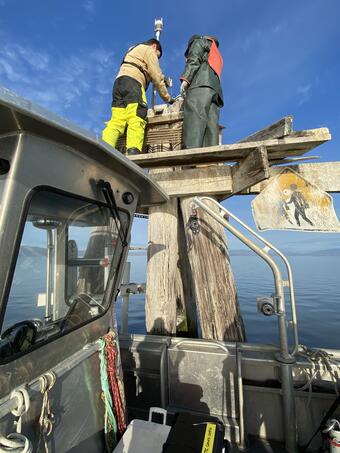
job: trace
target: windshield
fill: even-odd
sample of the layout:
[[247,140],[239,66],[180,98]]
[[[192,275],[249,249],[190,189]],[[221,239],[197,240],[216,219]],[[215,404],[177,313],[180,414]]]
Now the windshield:
[[[111,298],[105,297],[109,280],[115,277],[120,259],[122,248],[117,228],[126,228],[126,224],[121,226],[119,220],[114,220],[109,209],[104,205],[91,202],[50,191],[39,191],[32,198],[26,219],[18,257],[4,318],[1,334],[3,339],[13,336],[17,329],[27,329],[27,321],[35,323],[35,342],[44,340],[48,336],[66,332],[104,313],[108,307]],[[15,346],[14,354],[27,347],[26,343]],[[121,211],[120,216],[122,222],[127,224],[128,216]],[[9,354],[6,347],[6,357]]]

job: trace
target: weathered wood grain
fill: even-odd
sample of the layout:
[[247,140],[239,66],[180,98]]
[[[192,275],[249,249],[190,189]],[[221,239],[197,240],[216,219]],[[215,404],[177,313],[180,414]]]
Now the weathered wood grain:
[[189,169],[170,169],[163,173],[152,174],[153,179],[166,191],[169,196],[176,196],[178,197],[194,195],[205,195],[224,194],[232,192],[232,183],[231,168],[228,164],[227,166],[213,166]]
[[233,185],[232,195],[236,194],[241,191],[247,188],[252,186],[256,183],[264,180],[269,178],[269,167],[267,153],[266,148],[262,146],[253,150],[249,154],[244,160],[232,167],[232,187]]
[[[196,194],[201,195],[205,194],[211,196],[217,195],[220,200],[230,196],[233,192],[231,169],[229,165],[216,167],[203,167],[198,169],[167,171],[160,175],[153,176],[158,183],[171,197],[176,196],[182,197]],[[330,162],[328,163],[315,163],[307,164],[289,165],[293,170],[310,180],[315,182],[322,190],[329,192],[340,192],[340,162]],[[255,194],[260,192],[266,185],[268,181],[264,181],[254,185],[248,190],[243,190],[238,194]],[[282,166],[278,167],[270,167],[269,173],[269,177],[276,175],[288,166]]]
[[148,239],[146,301],[145,307],[146,317],[146,329],[148,333],[162,335],[175,335],[177,319],[176,310],[176,303],[178,296],[179,287],[176,281],[178,277],[177,263],[179,259],[178,240],[178,206],[177,199],[171,199],[169,202],[149,209]]
[[237,142],[240,143],[255,141],[259,141],[271,139],[276,138],[281,138],[291,134],[293,130],[293,116],[288,115],[274,123],[254,133]]
[[306,134],[300,137],[293,136],[280,139],[273,139],[255,142],[238,143],[226,145],[222,145],[203,148],[197,148],[174,151],[159,152],[148,154],[142,154],[130,157],[130,159],[139,165],[146,168],[159,167],[166,167],[178,165],[191,165],[200,163],[221,162],[235,162],[243,159],[253,150],[261,146],[265,146],[268,154],[268,160],[282,158],[288,156],[297,156],[302,155],[310,150],[331,139],[331,136],[327,128],[322,128],[311,130]]
[[192,198],[181,199],[181,206],[186,244],[186,250],[195,291],[196,301],[200,316],[202,338],[230,341],[244,341],[243,323],[240,314],[235,284],[227,247],[226,238],[223,227],[206,213],[202,211],[198,212],[200,231],[195,235],[189,227],[189,218],[192,213]]
[[178,299],[177,306],[177,313],[178,319],[182,319],[182,323],[177,326],[177,333],[182,336],[194,338],[198,338],[198,324],[195,289],[188,256],[186,238],[184,232],[184,225],[182,213],[179,204],[178,206],[178,233],[179,255],[177,282],[177,286],[181,289],[177,292],[183,295],[182,299]]

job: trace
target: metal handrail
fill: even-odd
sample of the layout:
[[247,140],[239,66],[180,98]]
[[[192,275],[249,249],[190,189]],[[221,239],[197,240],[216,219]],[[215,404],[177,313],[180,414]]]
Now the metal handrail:
[[[200,207],[236,237],[263,259],[270,267],[274,275],[277,303],[278,328],[280,344],[280,352],[277,359],[280,363],[282,382],[283,412],[286,450],[290,452],[297,452],[296,427],[296,419],[293,389],[292,365],[295,361],[294,357],[290,353],[288,345],[287,326],[284,297],[283,282],[280,270],[275,262],[266,251],[261,248],[232,225],[226,219],[222,217],[203,202],[202,200],[208,200],[217,205],[220,210],[224,210],[228,214],[230,213],[212,198],[208,197],[194,197],[194,203]],[[293,351],[294,354],[298,347],[295,343]],[[297,336],[293,338],[297,342]],[[294,309],[294,305],[292,305],[292,310]]]
[[[209,341],[200,339],[200,344],[204,344],[208,346],[214,346],[218,347],[228,354],[230,354],[230,352],[228,348],[224,345],[215,340],[209,340]],[[187,339],[183,339],[178,342],[173,344],[174,348],[177,348],[183,344],[189,344],[196,345],[197,343],[193,340]]]
[[[215,204],[219,209],[221,211],[225,212],[228,216],[232,218],[237,222],[244,228],[259,240],[267,246],[263,250],[263,252],[267,254],[266,248],[268,247],[270,249],[280,257],[284,263],[287,270],[291,309],[292,317],[291,321],[293,333],[294,341],[294,346],[291,352],[292,357],[297,353],[299,346],[298,332],[297,323],[296,308],[294,288],[292,272],[291,267],[285,255],[272,244],[260,235],[236,216],[212,198],[203,196],[205,197],[195,197],[194,201],[204,209],[208,206],[205,205],[204,207],[200,204],[203,200],[207,200]],[[241,241],[245,243],[241,237],[237,236]],[[240,236],[243,234],[239,232]],[[254,250],[255,254],[257,252]],[[283,282],[282,277],[281,280]]]

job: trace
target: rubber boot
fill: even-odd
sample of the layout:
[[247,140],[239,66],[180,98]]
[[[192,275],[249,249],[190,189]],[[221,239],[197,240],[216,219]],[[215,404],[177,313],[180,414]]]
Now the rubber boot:
[[126,152],[126,155],[136,155],[140,154],[140,153],[139,149],[134,147],[135,148],[128,148]]

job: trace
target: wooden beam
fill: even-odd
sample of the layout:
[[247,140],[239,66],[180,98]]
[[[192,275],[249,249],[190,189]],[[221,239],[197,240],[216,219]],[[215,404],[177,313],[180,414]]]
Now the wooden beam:
[[[161,175],[153,175],[153,177],[170,196],[190,196],[194,194],[212,196],[217,195],[219,199],[226,198],[230,196],[233,192],[232,170],[228,164],[223,166],[205,167],[186,170],[167,171]],[[275,167],[270,167],[269,176],[271,177],[276,175],[286,168],[290,168],[313,182],[327,192],[340,192],[340,162],[330,162],[326,163],[320,163],[304,164]],[[260,192],[266,185],[269,181],[264,181],[253,186],[247,190],[242,190],[241,194],[255,194]]]
[[[220,195],[227,197],[233,193],[232,170],[229,165],[215,167],[208,167],[196,169],[171,171],[164,173],[162,179],[152,176],[164,190],[171,196],[207,195],[209,196]],[[269,177],[275,176],[286,168],[290,168],[314,182],[321,189],[327,192],[340,192],[340,162],[322,163],[304,164],[276,167],[270,167],[269,173]],[[263,181],[262,183],[258,183],[247,190],[242,189],[241,194],[255,194],[260,192],[266,185],[270,181]]]
[[208,196],[232,193],[232,181],[231,168],[228,164],[224,166],[212,166],[189,169],[172,169],[163,173],[152,174],[152,178],[166,191],[168,195],[172,197],[174,196],[178,197],[200,195],[210,195]]
[[288,115],[276,122],[259,131],[258,131],[237,142],[240,143],[255,141],[259,141],[271,139],[276,138],[281,138],[291,134],[293,130],[293,116]]
[[238,143],[234,144],[188,149],[176,151],[168,151],[130,156],[131,160],[142,167],[151,168],[204,163],[217,162],[233,162],[242,160],[253,150],[261,146],[265,146],[268,153],[268,160],[302,155],[310,150],[331,139],[331,136],[327,128],[322,128],[308,131],[308,134],[300,137],[287,137],[280,139],[274,139],[255,142]]
[[[316,185],[322,190],[335,193],[340,192],[340,162],[326,162],[324,163],[317,163],[293,165],[288,166],[272,167],[270,169],[270,176],[274,177],[286,168],[290,168]],[[272,179],[257,184],[246,191],[243,194],[256,194],[263,190]]]
[[233,195],[245,189],[254,185],[255,181],[259,182],[269,178],[269,167],[267,153],[266,148],[262,146],[251,151],[247,157],[242,161],[232,167],[232,183],[233,187],[232,194]]

